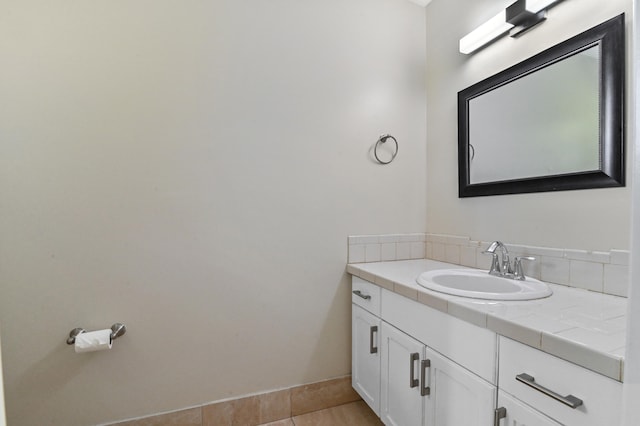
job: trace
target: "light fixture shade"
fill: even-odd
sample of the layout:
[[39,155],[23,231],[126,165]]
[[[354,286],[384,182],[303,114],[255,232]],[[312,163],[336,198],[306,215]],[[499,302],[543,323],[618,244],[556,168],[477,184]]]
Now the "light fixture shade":
[[559,1],[560,0],[526,0],[526,10],[527,10],[532,13],[537,13],[547,8],[553,4]]
[[468,54],[474,51],[510,30],[515,25],[506,22],[506,11],[502,9],[502,11],[461,39],[459,43],[459,51],[464,54]]

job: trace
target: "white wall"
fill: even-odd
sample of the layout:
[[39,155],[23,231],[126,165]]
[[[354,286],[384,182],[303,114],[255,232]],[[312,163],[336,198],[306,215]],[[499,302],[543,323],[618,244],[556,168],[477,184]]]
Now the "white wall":
[[[350,373],[349,283],[344,272],[348,234],[424,231],[426,182],[425,161],[425,9],[409,2],[394,0],[261,1],[213,0],[64,1],[26,0],[4,4],[0,16],[0,209],[0,315],[8,420],[11,425],[82,425],[133,417],[230,397],[341,376]],[[64,342],[71,328],[99,329],[123,321],[129,329],[111,351],[77,355]],[[371,162],[370,147],[383,132],[397,136],[401,152],[389,167]]]
[[[640,395],[640,325],[638,320],[640,316],[640,290],[637,284],[630,286],[629,302],[627,312],[627,323],[626,348],[624,368],[624,400],[623,421],[624,426],[634,426],[640,423],[640,406],[638,402]],[[640,185],[635,184],[632,191],[632,230],[631,237],[632,249],[630,279],[631,283],[640,282]],[[637,147],[640,141],[639,123],[640,117],[639,103],[640,99],[640,86],[638,78],[638,73],[640,69],[640,45],[634,43],[630,61],[633,67],[632,86],[630,95],[633,106],[632,143]],[[632,175],[634,183],[640,182],[640,151],[636,147],[634,157]],[[639,34],[640,26],[637,20],[640,2],[639,0],[633,0],[634,19],[633,26],[634,41]]]
[[[472,55],[458,54],[458,40],[510,4],[512,0],[434,0],[427,8],[427,85],[428,195],[427,232],[468,236],[477,240],[500,240],[515,243],[553,247],[594,250],[629,249],[630,205],[630,187],[620,188],[466,198],[458,199],[457,142],[457,92],[529,57],[623,12],[627,12],[627,26],[631,20],[631,0],[566,0],[549,11],[547,21],[519,38],[505,37]],[[627,164],[631,164],[629,153]]]

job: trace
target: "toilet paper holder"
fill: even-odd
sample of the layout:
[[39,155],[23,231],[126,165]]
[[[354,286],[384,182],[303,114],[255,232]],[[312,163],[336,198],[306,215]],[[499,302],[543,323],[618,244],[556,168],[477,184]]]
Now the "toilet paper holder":
[[[126,325],[119,323],[115,323],[110,327],[111,331],[111,340],[114,340],[119,337],[126,333]],[[74,328],[69,334],[69,338],[65,341],[69,345],[74,345],[76,337],[81,334],[87,331],[82,328]]]

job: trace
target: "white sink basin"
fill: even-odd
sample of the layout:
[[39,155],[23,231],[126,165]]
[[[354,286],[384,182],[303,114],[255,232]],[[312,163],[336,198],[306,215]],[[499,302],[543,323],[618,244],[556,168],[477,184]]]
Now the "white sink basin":
[[428,289],[452,295],[479,299],[498,300],[527,300],[538,299],[550,296],[553,292],[546,283],[528,277],[523,281],[489,275],[488,272],[469,269],[446,269],[424,272],[417,279],[418,284]]

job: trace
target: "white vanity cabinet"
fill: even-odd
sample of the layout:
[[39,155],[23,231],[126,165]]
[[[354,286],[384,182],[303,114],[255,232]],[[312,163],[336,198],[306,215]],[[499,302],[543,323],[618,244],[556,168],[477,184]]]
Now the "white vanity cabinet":
[[[353,386],[387,425],[408,426],[615,426],[621,423],[622,383],[597,372],[498,334],[484,327],[482,317],[468,305],[428,296],[408,286],[394,284],[394,292],[353,276]],[[576,362],[611,371],[619,367],[617,359],[604,357],[576,344],[576,352],[565,352]],[[571,351],[572,347],[564,345],[555,350]],[[514,325],[513,330],[505,329],[507,333],[515,333],[519,329]]]
[[[353,332],[352,379],[353,387],[379,416],[386,425],[409,426],[444,426],[448,425],[489,426],[494,425],[494,412],[496,405],[496,334],[391,292],[378,288],[379,294],[366,281],[353,277],[353,283],[352,326]],[[471,366],[486,377],[470,372]],[[379,384],[379,394],[375,389],[375,383]],[[363,309],[362,305],[368,306],[370,311]],[[405,321],[414,323],[417,329]],[[374,371],[377,362],[378,372]],[[377,310],[379,317],[373,314]]]

